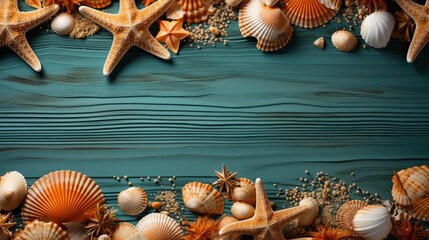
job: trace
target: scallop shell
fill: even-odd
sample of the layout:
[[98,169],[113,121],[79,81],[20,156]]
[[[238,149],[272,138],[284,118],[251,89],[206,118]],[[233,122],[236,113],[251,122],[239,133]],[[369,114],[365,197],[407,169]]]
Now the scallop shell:
[[116,229],[112,235],[110,240],[145,240],[147,239],[140,230],[133,225],[129,223],[125,222],[122,222],[117,225]]
[[313,44],[313,45],[322,50],[325,46],[325,44],[324,37],[320,37],[314,41]]
[[49,173],[38,180],[32,185],[28,192],[22,208],[22,218],[25,224],[34,220],[51,221],[60,225],[69,222],[81,222],[89,217],[85,213],[93,212],[96,208],[98,204],[104,202],[104,197],[98,185],[92,179],[81,173],[68,170],[62,170]]
[[322,4],[326,6],[327,8],[336,10],[340,10],[342,2],[342,0],[319,0]]
[[381,240],[387,237],[390,232],[392,228],[392,224],[389,212],[387,210],[384,206],[380,205],[369,205],[359,210],[358,210],[354,217],[353,222],[354,231],[357,232],[358,235],[366,240]]
[[93,8],[104,8],[110,5],[111,4],[111,0],[83,0],[79,3]]
[[209,15],[214,12],[214,9],[211,4],[209,0],[179,0],[183,13],[183,19],[185,23],[199,23],[207,20]]
[[109,235],[105,234],[101,235],[96,239],[99,240],[111,240],[111,237]]
[[[219,222],[217,227],[220,229],[225,226],[231,223],[236,222],[239,220],[234,217],[230,216],[223,216]],[[226,236],[219,236],[215,239],[218,240],[235,240],[239,239],[241,235],[239,234],[230,234]]]
[[224,211],[224,202],[221,194],[208,184],[203,183],[199,182],[190,182],[183,187],[182,192],[182,196],[184,203],[188,209],[195,212],[205,214],[222,214]]
[[37,9],[54,4],[54,0],[43,0],[45,1],[37,0],[25,0],[26,4],[34,8],[38,8]]
[[24,230],[19,233],[16,239],[23,240],[68,240],[69,238],[66,231],[62,230],[57,224],[51,222],[45,223],[47,222],[41,222],[37,220],[36,220],[26,226]]
[[179,19],[183,18],[184,13],[183,12],[180,4],[176,2],[173,2],[170,6],[166,11],[166,18],[172,20],[181,20]]
[[356,47],[357,43],[357,39],[354,34],[349,31],[345,30],[337,30],[331,37],[333,45],[339,50],[344,52],[348,52],[353,50]]
[[362,23],[360,32],[363,39],[370,46],[376,48],[382,48],[386,47],[390,39],[392,33],[395,26],[395,17],[389,12],[384,10],[382,11],[377,11],[372,13],[366,17]]
[[183,239],[183,233],[181,228],[179,224],[172,218],[164,214],[158,213],[151,213],[143,218],[138,222],[137,227],[143,234],[147,239],[152,240],[179,240]]
[[135,216],[143,212],[146,208],[148,204],[148,200],[146,192],[142,189],[137,187],[131,187],[127,189],[122,191],[118,194],[118,205],[121,210],[126,214]]
[[289,19],[290,19],[291,23],[297,26],[307,28],[312,28],[320,26],[326,23],[334,17],[338,11],[333,9],[328,8],[324,5],[318,0],[285,0],[284,11]]
[[277,7],[267,7],[264,0],[244,0],[240,7],[239,14],[239,26],[241,33],[244,37],[255,37],[258,41],[256,47],[262,51],[275,51],[285,46],[291,38],[293,30],[289,20],[281,9]]
[[234,188],[231,192],[231,197],[233,201],[240,202],[244,202],[253,205],[255,205],[256,199],[256,195],[255,186],[253,182],[249,179],[245,178],[239,178],[237,179],[239,182],[239,186]]
[[70,34],[73,30],[76,24],[75,18],[70,14],[65,12],[58,14],[53,20],[52,19],[51,26],[52,30],[58,35],[62,36]]
[[336,216],[336,219],[338,227],[344,230],[353,231],[353,220],[357,211],[358,211],[368,205],[368,204],[363,201],[359,200],[351,200],[342,205],[339,209]]
[[228,6],[233,7],[235,7],[239,5],[243,0],[225,0],[225,2]]
[[11,171],[0,177],[0,210],[10,211],[18,207],[24,199],[27,193],[27,183],[23,175],[16,171]]
[[240,220],[242,220],[250,218],[254,215],[255,211],[255,208],[251,205],[247,203],[241,202],[235,202],[231,207],[231,212],[234,217]]
[[314,222],[318,215],[319,209],[318,202],[314,199],[310,197],[308,197],[303,199],[299,202],[299,206],[303,206],[305,205],[310,206],[310,209],[304,214],[297,218],[297,222],[298,226],[307,227],[305,226],[310,226]]

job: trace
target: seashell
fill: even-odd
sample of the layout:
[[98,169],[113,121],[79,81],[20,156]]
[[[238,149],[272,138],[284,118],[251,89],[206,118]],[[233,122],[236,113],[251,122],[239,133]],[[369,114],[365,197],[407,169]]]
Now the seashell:
[[387,210],[384,206],[380,205],[369,205],[359,210],[358,210],[354,217],[353,222],[354,231],[357,232],[358,235],[366,240],[381,240],[387,237],[390,232],[392,228],[392,224],[389,212]]
[[291,38],[293,30],[289,20],[281,9],[277,7],[267,7],[264,0],[244,0],[240,7],[239,14],[239,26],[241,33],[244,37],[255,37],[258,41],[256,47],[262,51],[275,51],[285,46]]
[[336,10],[340,10],[342,2],[342,0],[319,0],[322,4],[326,6],[327,8]]
[[24,230],[20,232],[17,238],[15,239],[26,240],[68,240],[69,238],[66,231],[62,230],[58,225],[52,222],[41,222],[37,220],[35,220],[26,226]]
[[377,11],[372,13],[366,17],[362,23],[360,32],[363,39],[370,46],[376,48],[382,48],[386,47],[390,39],[392,33],[395,26],[395,19],[393,15],[389,12],[385,10],[381,11]]
[[247,203],[241,202],[235,202],[231,207],[231,212],[234,217],[240,220],[242,220],[250,218],[254,215],[255,211],[255,208],[251,205]]
[[172,218],[164,214],[158,213],[152,213],[147,215],[138,222],[137,227],[147,239],[152,240],[181,240],[183,237],[183,233],[181,228],[179,224]]
[[94,8],[104,8],[110,5],[111,4],[111,0],[81,0],[80,4],[88,6]]
[[244,202],[249,204],[254,205],[256,201],[256,194],[255,187],[254,183],[250,180],[246,178],[238,178],[237,181],[238,179],[240,185],[239,186],[234,188],[231,192],[231,197],[233,201],[240,202]]
[[151,207],[156,210],[160,209],[163,205],[163,204],[162,202],[154,201],[156,202],[152,202],[150,205],[150,207]]
[[98,204],[104,202],[104,197],[98,185],[92,179],[81,173],[68,170],[62,170],[49,173],[38,180],[31,186],[22,207],[22,218],[25,224],[37,219],[45,221],[51,221],[60,225],[69,222],[81,222],[89,217],[85,214],[92,212],[96,209]]
[[43,0],[45,1],[37,0],[25,0],[26,4],[34,8],[38,8],[37,9],[54,4],[54,0]]
[[139,229],[133,225],[129,223],[125,222],[122,222],[117,225],[116,229],[112,235],[110,240],[145,240],[147,239]]
[[307,227],[305,226],[310,226],[314,222],[318,215],[319,210],[318,203],[316,200],[310,197],[308,197],[303,199],[299,202],[299,206],[303,206],[306,205],[310,207],[308,211],[304,214],[297,218],[297,222],[298,226]]
[[351,200],[342,205],[339,209],[336,216],[336,219],[338,227],[344,230],[351,231],[353,231],[353,220],[357,211],[363,208],[368,205],[368,204],[363,201],[359,200]]
[[243,0],[225,0],[225,2],[228,6],[233,7],[235,7],[239,5]]
[[148,204],[148,200],[146,192],[142,189],[137,187],[131,187],[127,189],[122,191],[118,194],[118,205],[121,210],[126,214],[135,216],[143,212],[146,208]]
[[323,48],[324,50],[325,44],[324,37],[321,37],[317,39],[313,42],[313,45],[322,50]]
[[214,9],[211,4],[209,0],[179,0],[183,13],[183,19],[185,23],[199,23],[207,20],[209,15],[214,12]]
[[0,177],[0,210],[10,211],[18,207],[24,199],[27,193],[27,183],[23,175],[16,171],[11,171]]
[[190,182],[183,187],[182,192],[182,196],[184,203],[188,209],[195,212],[205,214],[222,214],[224,211],[224,202],[222,198],[220,193],[214,189],[211,185],[199,182]]
[[344,52],[348,52],[352,50],[356,47],[357,43],[357,39],[354,34],[349,31],[345,30],[337,30],[331,37],[333,45],[339,50]]
[[285,0],[284,11],[289,19],[291,23],[297,26],[307,28],[312,28],[320,26],[326,23],[334,17],[338,11],[333,9],[328,8],[324,5],[318,0]]
[[105,234],[101,235],[96,239],[99,240],[111,240],[111,237],[109,235]]
[[[231,223],[236,222],[239,220],[234,217],[225,215],[225,216],[222,217],[218,224],[218,229],[220,229],[225,226]],[[223,236],[219,236],[215,239],[218,240],[236,240],[240,238],[240,234],[229,234],[231,235]]]
[[265,5],[269,7],[273,7],[279,0],[265,0]]
[[58,14],[52,21],[51,24],[51,29],[58,35],[62,36],[70,34],[73,30],[76,24],[75,18],[70,14],[65,12]]
[[71,240],[89,240],[88,237],[88,232],[86,229],[84,224],[79,222],[69,222],[67,223],[63,223],[64,228],[65,226],[64,230],[66,230],[67,234],[70,239]]
[[184,13],[183,12],[180,4],[176,2],[175,2],[170,5],[170,6],[166,11],[166,18],[172,20],[178,20],[182,18],[183,18]]

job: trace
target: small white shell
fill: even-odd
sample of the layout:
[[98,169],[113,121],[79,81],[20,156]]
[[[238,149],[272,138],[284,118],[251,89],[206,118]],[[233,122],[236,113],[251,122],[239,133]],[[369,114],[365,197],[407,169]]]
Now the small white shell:
[[380,205],[370,205],[358,210],[354,218],[353,223],[354,229],[358,235],[366,240],[381,240],[387,237],[390,232],[392,228],[392,224],[389,212],[387,210],[384,206]]
[[376,48],[382,48],[386,47],[390,39],[390,37],[395,26],[395,20],[393,15],[389,12],[384,10],[385,11],[378,11],[374,12],[366,17],[362,23],[360,32],[362,37],[369,46]]
[[71,14],[63,12],[64,13],[61,13],[52,20],[51,27],[54,32],[58,35],[62,35],[61,36],[70,34],[73,30],[76,22],[74,17]]
[[148,204],[148,200],[146,192],[142,189],[137,187],[131,187],[127,189],[122,191],[118,194],[118,205],[122,211],[126,214],[134,216],[139,214],[143,212],[146,208]]
[[228,6],[233,7],[237,6],[244,0],[225,0],[225,2]]
[[314,199],[310,197],[308,197],[303,199],[299,202],[299,206],[303,206],[305,205],[310,206],[310,209],[304,214],[297,218],[297,222],[298,226],[304,226],[302,227],[309,226],[314,222],[318,215],[319,208],[318,207],[318,202]]
[[313,45],[322,50],[325,46],[325,44],[324,37],[320,37],[314,41],[313,44]]
[[147,215],[139,221],[136,227],[140,230],[147,239],[152,240],[181,240],[183,237],[183,233],[181,228],[179,224],[172,218],[164,214],[158,213],[152,213]]
[[11,172],[7,172],[4,176],[0,176],[0,210],[10,211],[18,207],[24,199],[27,193],[27,184],[25,179],[23,175],[15,170]]
[[111,237],[109,235],[105,234],[101,235],[96,239],[99,240],[111,240]]
[[349,31],[345,30],[337,30],[331,37],[333,45],[339,50],[344,52],[348,52],[352,50],[356,47],[357,43],[357,39],[355,35]]
[[238,202],[244,202],[253,205],[255,205],[256,199],[256,193],[254,183],[250,180],[246,178],[238,178],[237,180],[238,180],[240,185],[239,186],[234,188],[231,192],[231,197],[233,201]]
[[231,212],[234,217],[240,220],[242,220],[250,218],[254,215],[255,211],[255,208],[251,205],[247,203],[241,202],[235,202],[231,207]]

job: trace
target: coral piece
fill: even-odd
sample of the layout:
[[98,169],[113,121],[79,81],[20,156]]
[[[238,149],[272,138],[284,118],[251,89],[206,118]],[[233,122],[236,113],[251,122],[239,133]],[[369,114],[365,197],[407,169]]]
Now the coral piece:
[[185,38],[189,35],[189,34],[190,33],[182,28],[183,22],[182,18],[179,20],[168,21],[160,20],[159,22],[160,30],[156,36],[156,40],[160,41],[161,42],[165,42],[168,47],[169,47],[176,55],[178,51],[180,46],[180,41]]
[[429,235],[429,230],[427,230],[423,228],[423,223],[419,222],[412,223],[410,219],[405,219],[407,220],[393,221],[392,235],[398,240],[427,240]]
[[119,220],[116,216],[116,212],[113,208],[109,209],[108,205],[104,204],[100,205],[97,205],[97,206],[96,210],[92,213],[90,214],[92,215],[88,220],[88,222],[85,227],[87,229],[88,233],[88,234],[91,238],[105,234],[111,235],[114,231],[116,227]]
[[213,219],[208,216],[200,216],[192,223],[188,221],[183,222],[184,229],[187,231],[187,235],[184,238],[184,240],[211,240],[216,238],[218,234],[218,225],[219,221]]
[[318,226],[316,232],[310,232],[310,236],[313,236],[313,240],[336,240],[345,239],[352,236],[352,232],[346,230],[333,228],[331,226],[327,225],[325,226]]
[[100,30],[100,28],[97,24],[85,17],[81,14],[77,12],[76,13],[72,13],[72,15],[75,19],[75,26],[73,30],[69,35],[71,38],[76,39],[83,39],[87,37],[92,36]]
[[366,5],[369,13],[371,13],[374,11],[383,11],[387,9],[387,6],[385,0],[360,0],[360,6]]
[[11,227],[17,224],[15,223],[17,222],[10,222],[9,219],[11,215],[11,212],[7,213],[9,214],[4,214],[0,213],[0,239],[2,239],[1,236],[4,235],[8,237],[12,235],[9,229]]

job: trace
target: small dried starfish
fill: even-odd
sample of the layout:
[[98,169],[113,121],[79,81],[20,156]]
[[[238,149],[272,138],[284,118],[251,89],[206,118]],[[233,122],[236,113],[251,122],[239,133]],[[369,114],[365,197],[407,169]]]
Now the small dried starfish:
[[184,19],[179,19],[181,20],[168,21],[160,20],[159,22],[160,30],[157,35],[156,39],[161,42],[165,42],[168,47],[175,53],[177,54],[180,45],[180,41],[185,38],[189,35],[189,32],[187,31],[182,28],[183,20]]
[[215,185],[213,186],[219,187],[220,191],[222,192],[226,191],[229,195],[230,194],[232,189],[240,185],[239,181],[235,180],[235,176],[237,175],[237,172],[232,173],[227,170],[224,164],[222,164],[222,173],[219,172],[215,170],[215,172],[216,174],[219,179],[211,184]]
[[8,222],[9,216],[10,218],[11,213],[9,212],[8,214],[4,215],[5,214],[0,214],[0,238],[2,234],[4,234],[8,236],[11,236],[11,232],[10,232],[9,228],[15,225],[17,223],[15,222]]

